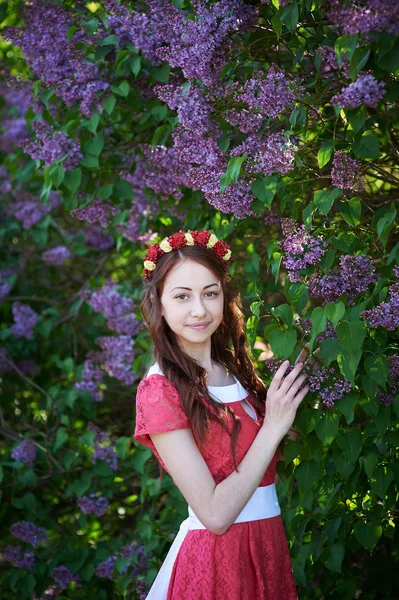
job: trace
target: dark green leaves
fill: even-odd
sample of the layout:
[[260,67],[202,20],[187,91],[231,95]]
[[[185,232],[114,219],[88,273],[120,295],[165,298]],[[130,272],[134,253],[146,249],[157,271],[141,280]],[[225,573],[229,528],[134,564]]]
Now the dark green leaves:
[[353,142],[352,147],[354,154],[359,158],[371,158],[379,158],[380,154],[378,137],[375,131],[368,130],[363,133],[359,141]]
[[269,339],[273,352],[277,358],[289,358],[293,351],[295,347],[297,339],[297,332],[293,329],[276,329],[270,333]]
[[277,188],[277,179],[275,176],[271,176],[261,179],[257,179],[251,183],[251,187],[252,191],[256,196],[265,206],[270,207],[271,204],[276,192]]
[[360,223],[361,211],[361,203],[360,198],[354,196],[353,198],[339,202],[339,210],[342,216],[347,223],[352,226],[356,227]]

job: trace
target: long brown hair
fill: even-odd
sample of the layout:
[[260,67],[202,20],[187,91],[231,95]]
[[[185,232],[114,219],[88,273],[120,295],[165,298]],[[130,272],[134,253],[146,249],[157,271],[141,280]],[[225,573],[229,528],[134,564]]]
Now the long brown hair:
[[[250,349],[245,336],[245,326],[240,293],[231,286],[229,274],[212,251],[200,246],[187,246],[165,254],[160,257],[150,279],[145,281],[141,301],[141,309],[144,321],[149,330],[153,343],[153,354],[162,372],[178,391],[183,409],[191,424],[194,436],[200,445],[204,440],[209,421],[218,421],[231,436],[231,447],[234,465],[237,472],[235,449],[237,436],[242,425],[229,405],[212,400],[206,385],[206,370],[199,365],[197,361],[186,354],[179,344],[175,334],[170,328],[162,314],[161,298],[167,273],[184,258],[194,260],[206,267],[220,280],[224,296],[224,307],[222,322],[211,337],[211,358],[220,363],[239,380],[245,389],[252,392],[253,404],[262,417],[265,413],[266,387],[257,374],[250,356]],[[229,414],[233,417],[233,427],[231,433],[227,427],[226,423]],[[199,397],[200,392],[204,400]]]

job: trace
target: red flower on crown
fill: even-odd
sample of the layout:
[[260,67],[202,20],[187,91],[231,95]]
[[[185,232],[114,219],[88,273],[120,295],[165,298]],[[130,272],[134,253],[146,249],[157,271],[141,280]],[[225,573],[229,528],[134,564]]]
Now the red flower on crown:
[[144,259],[144,267],[145,279],[149,279],[153,270],[155,269],[159,257],[174,250],[187,246],[191,246],[195,245],[205,247],[212,251],[222,262],[224,268],[227,269],[232,262],[230,246],[221,240],[217,239],[216,235],[206,230],[187,232],[180,230],[177,233],[165,238],[158,244],[152,244],[148,249],[147,254]]

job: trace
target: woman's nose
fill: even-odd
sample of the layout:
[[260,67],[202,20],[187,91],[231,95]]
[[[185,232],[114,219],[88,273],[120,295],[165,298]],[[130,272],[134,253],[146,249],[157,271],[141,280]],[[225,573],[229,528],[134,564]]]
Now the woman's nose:
[[193,300],[193,304],[191,310],[192,315],[197,316],[201,316],[205,314],[206,310],[203,304],[202,298],[198,298]]

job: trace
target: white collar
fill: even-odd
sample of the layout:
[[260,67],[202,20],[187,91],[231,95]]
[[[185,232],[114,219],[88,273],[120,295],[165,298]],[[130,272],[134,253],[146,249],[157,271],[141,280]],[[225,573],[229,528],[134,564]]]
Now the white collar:
[[[208,386],[208,390],[213,399],[216,401],[222,402],[226,404],[242,400],[247,398],[249,394],[234,375],[235,383],[227,386]],[[158,363],[154,363],[150,368],[146,375],[147,377],[153,374],[163,374]]]

